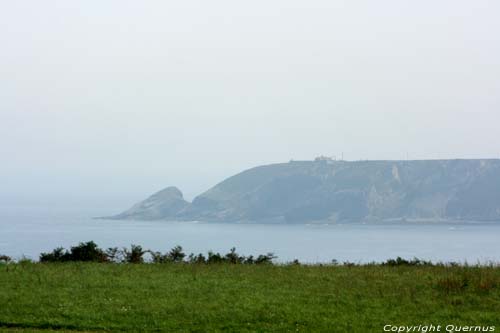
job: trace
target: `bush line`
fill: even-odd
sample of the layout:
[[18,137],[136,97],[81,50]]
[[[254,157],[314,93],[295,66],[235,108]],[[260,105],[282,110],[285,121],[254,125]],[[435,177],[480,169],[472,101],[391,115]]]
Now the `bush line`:
[[[206,257],[203,253],[186,255],[181,246],[176,246],[166,253],[162,253],[158,251],[146,250],[139,245],[131,245],[130,248],[122,247],[124,248],[113,247],[103,250],[93,241],[79,243],[67,250],[62,247],[58,247],[51,252],[41,253],[39,257],[39,262],[46,263],[83,262],[114,263],[125,263],[136,264],[149,263],[158,264],[173,263],[196,264],[217,264],[221,263],[250,265],[261,264],[275,265],[277,257],[272,253],[263,254],[255,256],[251,255],[247,256],[241,255],[237,253],[233,246],[227,254],[222,254],[209,251]],[[349,267],[358,266],[369,266],[376,265],[393,267],[400,266],[444,266],[471,267],[468,263],[446,262],[440,262],[436,263],[416,258],[409,260],[398,257],[395,259],[389,259],[383,262],[357,263],[346,261],[340,263],[335,259],[326,264],[315,264],[318,265],[326,265],[335,266],[340,265]],[[11,257],[0,254],[0,264],[12,263],[16,262]],[[491,261],[486,264],[479,264],[471,266],[484,266],[497,267],[500,265]],[[32,260],[24,257],[17,263],[32,262]],[[286,264],[296,265],[305,265],[296,260]],[[145,258],[148,254],[150,258]]]

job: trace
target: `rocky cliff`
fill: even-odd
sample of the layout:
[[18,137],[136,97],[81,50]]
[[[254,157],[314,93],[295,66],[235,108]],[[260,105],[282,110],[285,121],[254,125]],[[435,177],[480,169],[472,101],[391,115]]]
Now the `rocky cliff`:
[[192,203],[186,202],[177,188],[170,187],[154,195],[121,214],[111,217],[115,219],[158,220],[193,220],[227,222],[255,222],[308,223],[317,221],[340,222],[353,222],[398,219],[444,219],[451,220],[500,221],[500,160],[440,160],[418,161],[358,161],[354,162],[322,160],[312,161],[300,161],[256,167],[228,178],[194,199]]

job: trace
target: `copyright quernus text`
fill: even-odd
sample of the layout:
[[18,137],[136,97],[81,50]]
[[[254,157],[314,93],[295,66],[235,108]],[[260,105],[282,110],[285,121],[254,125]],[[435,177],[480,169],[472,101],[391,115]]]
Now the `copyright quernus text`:
[[415,325],[411,326],[395,325],[388,324],[383,326],[383,332],[412,333],[418,333],[441,332],[446,332],[450,333],[459,332],[495,332],[497,327],[493,326],[482,326],[474,325],[470,326],[456,325],[448,324],[450,325]]

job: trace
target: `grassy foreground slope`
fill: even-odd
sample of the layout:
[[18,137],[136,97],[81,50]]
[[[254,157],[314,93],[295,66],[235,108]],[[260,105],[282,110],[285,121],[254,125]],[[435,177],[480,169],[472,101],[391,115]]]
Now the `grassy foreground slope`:
[[0,265],[0,331],[151,331],[186,332],[382,332],[385,324],[403,325],[440,324],[500,326],[500,269],[491,267],[429,267],[345,266],[257,265],[115,264],[81,263],[47,264],[28,264]]

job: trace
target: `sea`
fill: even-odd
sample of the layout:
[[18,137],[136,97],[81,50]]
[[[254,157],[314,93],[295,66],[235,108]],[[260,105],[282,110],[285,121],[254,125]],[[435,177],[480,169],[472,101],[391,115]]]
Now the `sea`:
[[181,245],[186,253],[205,253],[209,251],[225,253],[235,246],[237,252],[244,255],[274,253],[277,262],[286,263],[296,259],[303,263],[330,263],[334,260],[341,263],[346,261],[357,263],[380,262],[391,258],[402,257],[407,259],[416,258],[438,262],[457,262],[473,264],[500,263],[500,223],[482,223],[476,222],[448,223],[437,221],[415,222],[397,222],[373,224],[354,223],[346,224],[324,224],[312,223],[288,225],[279,224],[221,223],[158,221],[122,221],[94,219],[95,216],[103,215],[103,211],[62,207],[0,206],[0,253],[16,259],[24,257],[37,260],[41,252],[48,252],[57,247],[68,248],[79,243],[92,240],[102,248],[115,247],[128,247],[132,244],[141,245],[144,249],[165,252],[177,245]]

